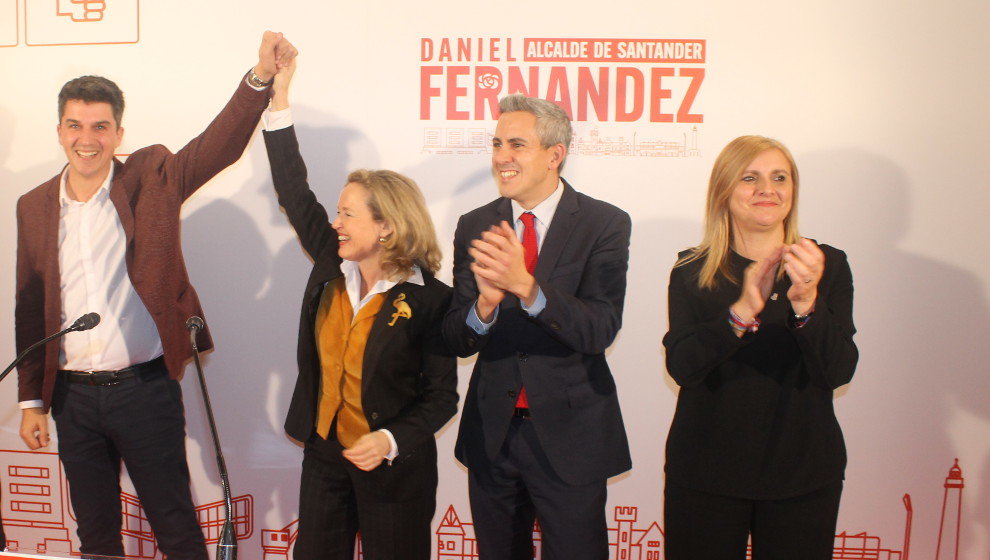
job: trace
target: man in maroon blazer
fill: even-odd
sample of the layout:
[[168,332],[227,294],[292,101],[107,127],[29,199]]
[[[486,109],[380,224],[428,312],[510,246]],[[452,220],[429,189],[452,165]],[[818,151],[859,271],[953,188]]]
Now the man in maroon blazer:
[[[19,399],[23,414],[20,435],[30,449],[49,445],[47,413],[50,409],[58,431],[59,453],[67,476],[83,554],[90,557],[125,555],[121,540],[120,465],[125,464],[162,551],[171,560],[208,558],[192,501],[185,452],[185,420],[178,381],[191,354],[185,321],[192,315],[203,315],[197,296],[189,282],[181,252],[179,214],[184,199],[241,156],[268,101],[270,83],[279,66],[290,61],[297,51],[279,33],[264,33],[257,63],[247,74],[230,101],[206,130],[174,155],[161,144],[137,150],[123,164],[113,156],[122,139],[123,96],[116,84],[107,79],[88,75],[68,82],[59,94],[58,138],[69,162],[57,176],[22,196],[17,205],[18,235],[15,326],[18,353],[46,335],[67,327],[80,315],[96,311],[103,319],[96,328],[68,335],[27,357],[19,368]],[[199,349],[213,348],[208,331],[199,332]]]

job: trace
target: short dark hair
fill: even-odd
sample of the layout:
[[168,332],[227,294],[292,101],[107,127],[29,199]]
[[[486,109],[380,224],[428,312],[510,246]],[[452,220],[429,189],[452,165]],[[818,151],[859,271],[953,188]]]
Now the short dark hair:
[[66,103],[71,100],[80,100],[86,103],[104,102],[110,104],[117,127],[121,125],[124,103],[124,97],[122,91],[112,80],[99,76],[82,76],[65,83],[58,96],[58,111],[59,123],[63,117]]

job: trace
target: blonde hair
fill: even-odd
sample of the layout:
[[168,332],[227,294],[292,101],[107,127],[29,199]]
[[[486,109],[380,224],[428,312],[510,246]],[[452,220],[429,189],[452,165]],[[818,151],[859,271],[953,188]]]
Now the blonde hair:
[[434,274],[439,270],[442,256],[436,236],[434,226],[421,191],[412,179],[390,170],[371,170],[361,169],[350,173],[346,182],[359,184],[368,192],[367,202],[374,219],[386,221],[393,231],[382,243],[381,267],[390,278],[407,277],[411,274],[413,264]]
[[[792,206],[790,211],[784,219],[784,244],[794,244],[800,239],[797,222],[797,209],[799,186],[798,170],[790,151],[779,141],[762,136],[750,135],[738,137],[725,146],[714,163],[708,186],[703,241],[686,255],[677,261],[675,268],[697,260],[703,261],[698,277],[698,287],[713,290],[722,279],[738,285],[739,280],[731,271],[728,262],[733,239],[729,200],[739,179],[750,163],[762,152],[775,149],[782,153],[790,165],[793,184]],[[779,278],[783,272],[782,268],[778,273]]]

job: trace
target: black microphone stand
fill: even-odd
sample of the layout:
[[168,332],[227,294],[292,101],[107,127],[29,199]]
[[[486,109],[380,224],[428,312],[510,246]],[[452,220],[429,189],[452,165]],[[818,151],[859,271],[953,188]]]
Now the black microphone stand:
[[193,352],[194,361],[197,371],[212,436],[224,499],[226,517],[218,539],[216,555],[217,560],[236,560],[237,554],[237,541],[232,519],[232,501],[228,475],[215,422],[211,404],[200,359],[196,338],[198,331],[203,328],[204,322],[200,317],[194,316],[187,319],[186,326],[190,333],[190,342]]

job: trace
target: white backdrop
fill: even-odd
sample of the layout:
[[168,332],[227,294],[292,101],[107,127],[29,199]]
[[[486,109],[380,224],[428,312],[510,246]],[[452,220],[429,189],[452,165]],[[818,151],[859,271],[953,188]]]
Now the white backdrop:
[[[666,280],[677,250],[699,242],[706,180],[715,155],[732,137],[753,132],[779,138],[792,149],[801,170],[801,232],[848,251],[854,272],[860,365],[852,384],[836,392],[836,410],[845,432],[850,459],[838,531],[862,537],[836,541],[847,552],[874,547],[878,558],[934,559],[943,525],[939,558],[990,558],[990,382],[986,373],[990,275],[988,252],[990,109],[986,63],[990,6],[985,2],[834,2],[805,6],[795,2],[598,3],[585,1],[516,7],[455,2],[259,2],[0,0],[0,207],[8,208],[0,232],[0,346],[12,360],[16,198],[56,173],[65,161],[56,140],[56,94],[65,80],[92,72],[115,79],[127,95],[123,154],[155,142],[176,150],[205,127],[255,60],[262,29],[282,30],[302,51],[293,92],[294,114],[313,183],[323,203],[333,206],[348,169],[388,167],[414,177],[425,191],[447,257],[440,278],[450,282],[450,245],[457,216],[495,197],[485,145],[494,125],[489,113],[475,121],[475,92],[504,94],[514,66],[530,85],[530,67],[535,68],[538,94],[570,99],[575,113],[589,81],[602,87],[608,110],[574,123],[583,147],[570,157],[565,175],[578,189],[628,210],[634,225],[624,327],[610,353],[633,453],[634,469],[609,484],[609,527],[632,534],[632,544],[613,547],[614,557],[646,558],[661,522],[663,446],[677,391],[664,371],[660,340],[666,329]],[[263,559],[262,544],[273,545],[296,518],[300,451],[281,430],[295,374],[294,356],[298,303],[310,265],[273,199],[263,143],[257,137],[244,157],[186,203],[183,226],[186,259],[218,347],[205,361],[235,496],[252,495],[243,512],[241,558]],[[2,509],[8,536],[25,548],[46,537],[51,551],[67,548],[75,529],[52,456],[5,452],[0,480],[43,473],[50,496],[29,500],[3,485]],[[526,61],[529,40],[538,38],[702,41],[704,59],[644,62],[626,60]],[[471,539],[465,472],[452,457],[457,418],[439,434],[441,482],[434,526],[462,541]],[[198,386],[191,367],[184,382],[195,502],[206,505],[221,498]],[[1,386],[0,449],[22,450],[14,379]],[[646,104],[641,116],[618,123],[617,109],[635,107],[635,74],[642,74]],[[151,556],[140,527],[127,534],[130,551]],[[649,117],[652,94],[675,123]],[[943,485],[956,458],[965,484]],[[693,87],[696,94],[684,119],[675,117]],[[457,53],[457,39],[471,39],[472,53]],[[447,99],[468,117],[448,119]],[[449,59],[440,57],[444,37],[455,45]],[[473,361],[461,362],[462,394]],[[905,493],[913,510],[907,539]],[[632,88],[625,98],[614,91],[622,80]],[[438,558],[468,558],[458,547]],[[423,91],[431,114],[422,119]],[[266,558],[285,558],[276,546]]]

